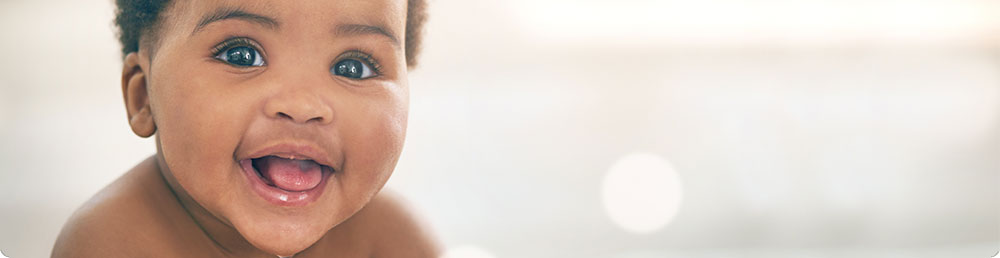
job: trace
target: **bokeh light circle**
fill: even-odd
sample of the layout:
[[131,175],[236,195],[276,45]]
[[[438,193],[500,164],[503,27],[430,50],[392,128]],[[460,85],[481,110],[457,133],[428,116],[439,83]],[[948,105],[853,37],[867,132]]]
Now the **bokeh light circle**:
[[629,232],[639,234],[645,234],[657,231],[669,223],[677,213],[682,201],[682,184],[677,173],[671,164],[666,160],[657,155],[649,153],[633,153],[620,158],[611,166],[603,180],[602,192],[604,207],[611,220],[617,225]]

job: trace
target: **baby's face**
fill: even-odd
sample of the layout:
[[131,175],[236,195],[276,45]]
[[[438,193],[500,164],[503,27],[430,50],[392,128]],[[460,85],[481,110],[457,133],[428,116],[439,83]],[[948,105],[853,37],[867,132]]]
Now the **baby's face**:
[[384,184],[394,169],[403,144],[408,110],[407,70],[404,49],[406,0],[366,1],[242,1],[178,1],[162,14],[159,41],[149,59],[146,75],[149,99],[161,154],[169,173],[188,195],[213,215],[236,229],[250,243],[266,252],[285,255],[303,250],[365,205]]

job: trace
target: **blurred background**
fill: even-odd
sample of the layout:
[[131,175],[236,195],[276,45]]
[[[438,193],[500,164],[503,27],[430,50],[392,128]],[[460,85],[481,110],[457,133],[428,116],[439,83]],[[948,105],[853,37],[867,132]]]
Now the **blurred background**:
[[[440,238],[452,257],[992,257],[1000,246],[1000,0],[701,0],[621,1],[599,0],[430,0],[430,17],[420,66],[411,73],[411,114],[406,148],[388,187],[405,195]],[[152,140],[135,137],[127,126],[120,90],[120,53],[112,28],[113,7],[110,1],[48,1],[0,0],[0,217],[0,250],[9,257],[47,257],[63,222],[91,195],[156,150]]]

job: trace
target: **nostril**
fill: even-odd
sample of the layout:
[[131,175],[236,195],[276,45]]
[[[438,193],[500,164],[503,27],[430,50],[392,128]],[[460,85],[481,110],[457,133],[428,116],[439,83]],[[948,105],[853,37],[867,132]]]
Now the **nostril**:
[[324,119],[323,117],[315,117],[306,121],[307,123],[310,122],[314,122],[321,123],[325,120]]
[[280,119],[287,119],[291,121],[293,121],[297,123],[307,123],[312,122],[323,123],[327,120],[325,117],[321,116],[317,116],[304,120],[300,119],[296,119],[296,117],[284,112],[276,112],[274,116]]
[[295,119],[291,116],[283,112],[278,112],[276,115],[280,118],[286,118],[292,120],[294,120]]

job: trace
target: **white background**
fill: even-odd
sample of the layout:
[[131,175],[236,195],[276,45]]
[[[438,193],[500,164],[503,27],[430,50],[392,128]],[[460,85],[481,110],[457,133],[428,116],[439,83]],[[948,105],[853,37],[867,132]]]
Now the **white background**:
[[[1000,0],[850,0],[546,1],[432,0],[420,68],[411,72],[411,113],[407,144],[389,187],[405,195],[456,257],[990,257],[1000,246]],[[108,1],[42,1],[8,0],[0,2],[0,248],[9,257],[47,257],[64,220],[86,199],[155,150],[152,140],[135,137],[128,128],[121,98],[119,46],[112,33],[112,4]],[[604,200],[630,188],[606,187],[609,170],[621,159],[636,152],[655,156],[668,165],[631,173],[633,181],[652,182],[630,199]],[[636,232],[612,217],[650,215],[655,226]]]

